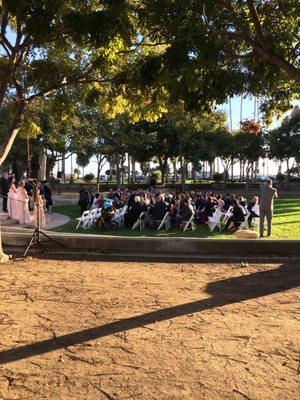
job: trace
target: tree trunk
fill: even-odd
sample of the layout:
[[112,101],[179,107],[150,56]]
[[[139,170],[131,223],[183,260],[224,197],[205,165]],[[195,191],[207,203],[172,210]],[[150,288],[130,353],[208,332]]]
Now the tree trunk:
[[2,143],[0,147],[0,166],[2,165],[6,158],[11,148],[20,128],[21,120],[26,111],[26,108],[24,102],[22,102],[19,107],[19,109],[13,121],[11,126],[5,135]]
[[117,189],[120,189],[121,185],[121,177],[120,160],[120,155],[116,155],[115,159],[116,163],[116,179]]
[[62,163],[61,162],[62,169],[61,167],[62,176],[62,180],[65,184],[66,180],[65,167],[65,153],[61,153]]
[[193,183],[195,183],[196,185],[197,181],[197,172],[195,167],[193,163],[192,170],[192,175]]
[[290,174],[289,168],[290,170],[289,163],[289,159],[288,157],[286,161],[287,167],[287,177],[289,180]]
[[96,185],[96,191],[99,192],[100,180],[100,171],[101,157],[97,156],[97,170]]
[[177,160],[175,160],[177,159],[173,160],[173,168],[174,176],[173,180],[176,185],[177,179],[177,167],[176,163],[177,165]]
[[135,183],[135,171],[136,173],[135,165],[135,161],[133,157],[131,157],[132,173],[132,183]]
[[26,150],[27,166],[27,172],[26,170],[27,177],[28,179],[31,175],[31,166],[30,149],[30,141],[28,137],[26,139]]
[[[3,141],[0,147],[0,166],[2,165],[6,158],[11,148],[20,128],[20,125],[22,117],[25,113],[26,109],[24,101],[22,101],[19,106],[18,112],[17,113],[13,121],[11,126],[8,130],[4,137]],[[2,248],[1,229],[0,230],[0,261],[1,263],[6,262],[9,260],[9,256],[4,253]]]

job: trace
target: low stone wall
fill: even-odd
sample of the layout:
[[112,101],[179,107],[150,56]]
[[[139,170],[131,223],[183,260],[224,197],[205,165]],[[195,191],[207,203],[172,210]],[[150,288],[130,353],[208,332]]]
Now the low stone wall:
[[[94,252],[109,255],[129,255],[133,254],[137,255],[168,256],[188,259],[199,256],[225,256],[229,258],[238,256],[265,257],[271,256],[282,257],[300,257],[300,240],[264,240],[242,239],[208,239],[186,238],[157,238],[123,237],[107,236],[84,234],[69,234],[46,232],[52,237],[67,248],[75,251],[88,252]],[[2,233],[2,240],[5,245],[25,246],[29,239],[31,232],[15,232],[7,231]]]

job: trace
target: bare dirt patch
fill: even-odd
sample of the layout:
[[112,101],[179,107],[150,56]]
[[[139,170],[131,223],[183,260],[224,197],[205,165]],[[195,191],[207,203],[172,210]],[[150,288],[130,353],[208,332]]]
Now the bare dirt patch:
[[0,268],[0,399],[58,399],[161,400],[204,399],[271,400],[298,399],[300,370],[299,337],[300,316],[299,301],[300,269],[296,263],[242,266],[225,264],[196,264],[140,263],[50,260],[17,260]]

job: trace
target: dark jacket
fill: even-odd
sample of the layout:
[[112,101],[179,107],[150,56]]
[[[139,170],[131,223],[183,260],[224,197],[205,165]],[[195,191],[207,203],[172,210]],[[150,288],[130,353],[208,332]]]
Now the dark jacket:
[[244,208],[239,204],[235,204],[232,209],[233,217],[235,220],[240,222],[244,221]]
[[6,196],[7,196],[9,189],[8,178],[2,177],[1,178],[0,182],[1,188],[1,195]]
[[52,192],[50,188],[48,186],[44,185],[43,190],[43,192],[45,200],[51,202],[52,200]]
[[140,203],[133,203],[133,204],[125,216],[125,225],[128,227],[132,227],[134,223],[138,220],[139,217],[142,212],[147,212],[147,206]]
[[169,211],[170,207],[168,203],[162,200],[160,201],[154,205],[152,214],[151,215],[152,219],[157,220],[162,220],[167,212]]
[[193,207],[191,204],[185,204],[183,205],[182,220],[184,221],[188,221],[190,219],[194,212]]

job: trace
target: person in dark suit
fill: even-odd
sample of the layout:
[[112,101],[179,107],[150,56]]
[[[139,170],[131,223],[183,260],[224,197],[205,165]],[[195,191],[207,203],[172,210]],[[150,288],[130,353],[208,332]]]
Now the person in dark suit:
[[49,182],[47,181],[44,183],[43,192],[46,203],[46,207],[49,213],[52,213],[52,208],[53,204],[52,197],[52,192],[50,187],[49,186]]
[[263,237],[264,225],[265,217],[267,220],[267,236],[271,236],[272,225],[273,209],[273,199],[278,197],[277,193],[277,189],[273,188],[272,185],[272,181],[273,180],[269,179],[265,183],[261,185],[260,190],[261,188],[260,203],[260,237]]
[[8,212],[7,205],[7,197],[9,189],[8,176],[8,174],[7,173],[3,173],[0,182],[1,190],[1,194],[3,197],[3,212],[7,213]]
[[232,211],[232,216],[230,217],[229,218],[224,229],[226,231],[230,229],[232,225],[235,229],[239,229],[238,228],[241,222],[242,222],[245,220],[244,209],[237,201],[236,199],[232,199],[233,208]]
[[161,221],[164,217],[167,211],[168,212],[170,209],[170,205],[166,202],[164,201],[163,197],[164,196],[160,194],[155,196],[155,203],[153,207],[153,210],[151,214],[151,218],[150,223],[151,225],[155,225],[156,221]]
[[143,212],[147,212],[147,208],[146,204],[142,204],[139,196],[135,196],[134,201],[134,203],[133,203],[124,217],[124,223],[126,227],[127,228],[131,228],[138,219],[141,213]]

